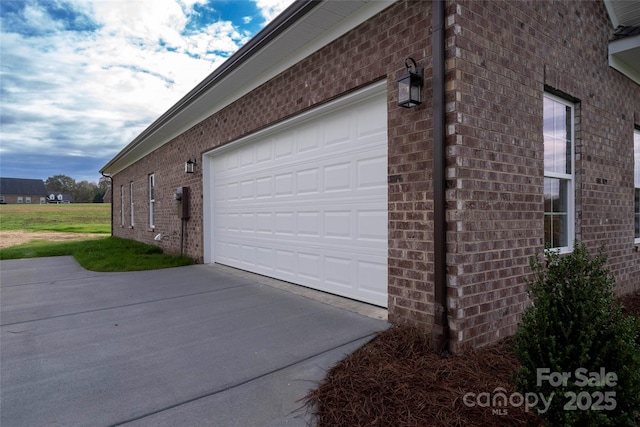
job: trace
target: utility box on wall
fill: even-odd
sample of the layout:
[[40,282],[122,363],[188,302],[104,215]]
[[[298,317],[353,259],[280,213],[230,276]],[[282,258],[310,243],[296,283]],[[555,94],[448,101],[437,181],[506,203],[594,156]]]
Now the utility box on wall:
[[175,199],[177,202],[177,214],[179,218],[184,220],[189,219],[189,187],[178,187],[175,194]]

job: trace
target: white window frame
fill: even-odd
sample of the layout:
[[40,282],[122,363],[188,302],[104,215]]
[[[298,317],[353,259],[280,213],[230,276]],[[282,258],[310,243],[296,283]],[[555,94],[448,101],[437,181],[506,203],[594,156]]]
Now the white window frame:
[[640,244],[640,168],[640,128],[634,128],[634,240],[635,244]]
[[[544,169],[544,177],[563,180],[567,182],[567,198],[566,202],[567,218],[566,235],[567,233],[567,245],[551,247],[550,249],[559,251],[561,253],[568,253],[572,252],[575,238],[575,138],[575,104],[565,99],[547,92],[545,92],[543,97],[566,106],[571,108],[571,112],[570,123],[571,141],[570,153],[567,153],[571,156],[570,163],[571,173],[561,173]],[[543,125],[543,138],[545,131]],[[548,215],[545,210],[545,217]],[[547,244],[545,239],[545,245]]]
[[154,174],[149,174],[148,178],[149,196],[149,228],[155,228],[155,178]]
[[134,182],[130,180],[129,186],[130,206],[130,227],[134,227],[135,223],[134,218]]
[[46,198],[44,197],[40,197],[40,204],[46,204]]
[[31,204],[31,200],[32,201],[30,196],[26,196],[25,199],[25,203],[27,204]]
[[121,226],[124,227],[125,225],[125,210],[124,205],[125,207],[124,198],[125,200],[124,193],[124,185],[120,185],[120,214]]
[[17,203],[19,204],[23,204],[24,201],[22,196],[18,196],[17,199]]

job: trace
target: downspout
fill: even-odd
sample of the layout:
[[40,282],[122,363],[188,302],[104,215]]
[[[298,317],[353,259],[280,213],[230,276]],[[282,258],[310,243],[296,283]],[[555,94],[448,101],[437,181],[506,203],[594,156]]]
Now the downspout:
[[114,211],[113,196],[114,192],[113,183],[113,179],[111,175],[100,172],[102,176],[110,180],[111,200],[111,236],[113,236],[113,215]]
[[445,69],[444,4],[445,0],[432,0],[432,61],[433,117],[433,172],[434,208],[434,319],[431,336],[432,349],[439,354],[448,350],[449,332],[447,309],[446,232],[446,203],[445,170],[446,165],[445,150]]

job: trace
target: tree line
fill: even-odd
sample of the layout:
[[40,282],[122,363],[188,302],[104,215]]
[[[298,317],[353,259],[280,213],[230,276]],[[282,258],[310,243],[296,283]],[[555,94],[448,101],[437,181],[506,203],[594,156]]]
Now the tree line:
[[93,182],[83,181],[77,182],[71,177],[64,175],[56,175],[46,179],[45,184],[48,193],[70,194],[74,203],[103,203],[103,198],[105,194],[110,187],[110,179],[102,177],[97,184]]

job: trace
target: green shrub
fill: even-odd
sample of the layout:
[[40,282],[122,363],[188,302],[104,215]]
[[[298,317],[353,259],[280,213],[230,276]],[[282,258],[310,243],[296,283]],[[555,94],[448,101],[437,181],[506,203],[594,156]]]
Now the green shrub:
[[[613,293],[614,279],[605,265],[606,257],[601,249],[596,257],[590,256],[584,244],[576,244],[573,252],[565,256],[550,250],[546,251],[546,261],[537,256],[530,261],[533,272],[529,293],[533,304],[525,311],[520,327],[515,336],[515,352],[521,366],[516,375],[516,387],[521,394],[535,393],[548,399],[553,395],[548,411],[539,414],[553,426],[636,426],[640,400],[640,325],[637,319],[625,316],[615,302]],[[602,381],[596,384],[584,384],[584,378],[606,380],[589,373],[603,371],[609,375],[608,382]],[[540,412],[545,408],[539,402],[532,410]],[[560,380],[562,372],[569,375],[564,382]]]

